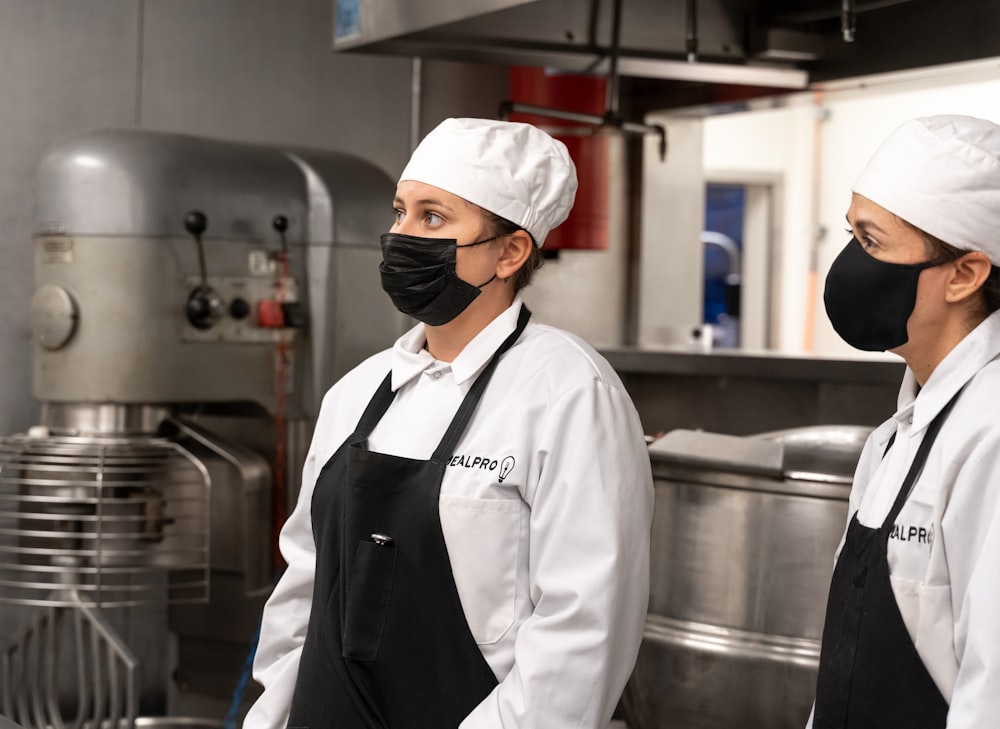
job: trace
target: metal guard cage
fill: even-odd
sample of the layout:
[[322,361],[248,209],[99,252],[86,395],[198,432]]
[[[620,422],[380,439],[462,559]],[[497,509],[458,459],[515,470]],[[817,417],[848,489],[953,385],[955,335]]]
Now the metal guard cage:
[[13,604],[43,606],[126,607],[153,603],[202,602],[208,599],[210,484],[206,468],[176,442],[156,437],[72,436],[34,436],[30,433],[0,439],[0,601]]

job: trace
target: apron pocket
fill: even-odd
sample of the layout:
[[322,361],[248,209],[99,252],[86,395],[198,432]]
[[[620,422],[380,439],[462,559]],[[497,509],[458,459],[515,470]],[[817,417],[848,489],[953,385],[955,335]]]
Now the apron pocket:
[[[519,498],[483,499],[442,494],[440,500],[440,517],[453,573],[466,579],[456,579],[456,588],[472,636],[479,645],[493,644],[500,640],[515,622],[517,587],[522,520],[527,508]],[[470,575],[477,577],[470,585]]]
[[360,541],[357,547],[351,567],[346,598],[342,656],[348,658],[365,661],[375,661],[385,620],[392,587],[397,552],[393,544],[381,545],[371,541]]

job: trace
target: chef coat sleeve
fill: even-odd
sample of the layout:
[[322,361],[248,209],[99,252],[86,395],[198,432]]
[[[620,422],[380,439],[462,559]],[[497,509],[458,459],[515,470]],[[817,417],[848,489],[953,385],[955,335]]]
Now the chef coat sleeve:
[[515,642],[514,667],[494,691],[461,723],[461,729],[562,729],[607,726],[635,662],[643,630],[648,601],[649,547],[652,512],[652,482],[649,458],[638,417],[627,393],[599,379],[570,390],[553,403],[548,412],[522,494],[530,508],[529,575],[533,612],[521,626]]
[[942,529],[951,583],[953,609],[955,613],[955,648],[959,666],[947,721],[948,729],[969,729],[996,726],[1000,711],[1000,582],[997,575],[1000,556],[1000,431],[971,437],[977,443],[960,467]]
[[312,597],[316,555],[311,523],[311,502],[317,473],[315,439],[303,467],[302,486],[296,506],[286,521],[279,536],[279,547],[287,566],[263,611],[259,640],[253,664],[253,676],[264,688],[264,692],[250,709],[243,723],[244,729],[285,729],[296,682],[300,657],[309,621]]

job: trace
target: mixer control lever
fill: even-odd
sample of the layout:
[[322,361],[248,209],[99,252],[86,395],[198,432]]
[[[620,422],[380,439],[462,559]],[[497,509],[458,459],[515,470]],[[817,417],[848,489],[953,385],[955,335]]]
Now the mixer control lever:
[[185,217],[184,224],[185,228],[193,237],[197,247],[200,283],[190,294],[186,303],[186,314],[189,322],[198,329],[208,329],[224,315],[224,303],[221,298],[208,283],[204,247],[202,235],[207,228],[208,222],[207,217],[202,211],[192,210]]
[[288,228],[288,217],[279,214],[274,217],[272,221],[272,226],[279,235],[283,254],[287,256],[288,249],[286,236],[285,234]]
[[197,248],[201,288],[208,289],[206,265],[204,251],[204,245],[201,237],[207,228],[207,217],[202,211],[194,210],[186,214],[184,222],[185,228],[194,238]]
[[185,228],[192,236],[200,236],[207,228],[207,217],[202,211],[195,210],[189,212],[186,216],[184,222]]

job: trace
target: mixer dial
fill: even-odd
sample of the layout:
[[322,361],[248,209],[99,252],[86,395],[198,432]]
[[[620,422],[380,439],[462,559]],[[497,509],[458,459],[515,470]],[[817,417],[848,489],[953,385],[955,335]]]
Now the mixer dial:
[[199,286],[193,290],[187,301],[186,312],[189,322],[198,329],[208,329],[220,319],[225,314],[225,306],[223,300],[210,286]]
[[236,297],[230,302],[229,309],[229,313],[232,318],[236,320],[241,320],[246,318],[251,312],[250,304],[244,298]]
[[31,303],[31,322],[36,342],[48,350],[57,350],[67,344],[75,332],[79,316],[79,309],[72,295],[63,287],[49,283],[41,286],[36,292]]

